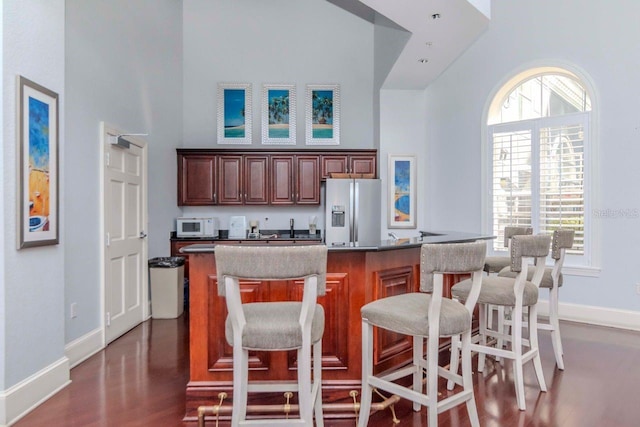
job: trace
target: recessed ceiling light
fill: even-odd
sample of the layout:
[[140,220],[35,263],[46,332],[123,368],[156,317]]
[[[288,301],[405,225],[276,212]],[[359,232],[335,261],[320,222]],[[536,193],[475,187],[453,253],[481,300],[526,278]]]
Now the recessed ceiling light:
[[423,64],[428,62],[428,59],[426,58],[422,58],[418,60],[418,62],[423,63]]
[[426,44],[425,45],[428,47],[432,47],[433,43],[434,42],[428,41],[424,43]]
[[440,19],[441,15],[439,13],[435,13],[431,15],[432,19],[436,20],[439,19]]

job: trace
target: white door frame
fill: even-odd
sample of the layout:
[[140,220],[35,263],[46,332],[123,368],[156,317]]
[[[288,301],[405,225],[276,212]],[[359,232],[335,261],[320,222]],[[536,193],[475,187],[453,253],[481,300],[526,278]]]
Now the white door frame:
[[[105,122],[100,122],[100,203],[100,237],[99,241],[100,247],[100,300],[102,346],[106,347],[107,343],[106,294],[106,211],[107,207],[105,203],[106,189],[106,145],[114,143],[118,136],[129,133]],[[145,226],[145,230],[148,234],[148,150],[147,143],[144,139],[134,136],[127,136],[128,141],[142,149],[142,173],[144,178],[142,188],[142,222]],[[147,263],[148,253],[148,239],[144,238],[143,242],[140,268],[143,274],[141,294],[143,303],[143,312],[141,322],[147,320],[150,316],[150,304],[148,282],[148,267]]]

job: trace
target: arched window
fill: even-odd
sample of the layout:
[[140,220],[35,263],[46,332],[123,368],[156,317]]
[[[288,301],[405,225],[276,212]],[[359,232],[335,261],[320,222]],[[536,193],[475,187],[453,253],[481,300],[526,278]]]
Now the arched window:
[[503,250],[503,228],[508,225],[532,226],[535,233],[551,233],[558,227],[575,229],[575,243],[570,253],[577,255],[585,255],[587,251],[585,239],[585,217],[588,195],[585,189],[586,158],[589,145],[589,126],[591,118],[591,100],[585,86],[575,74],[560,68],[545,67],[529,70],[513,78],[498,91],[489,108],[487,117],[489,166],[487,171],[489,175],[492,233],[498,237],[494,242],[494,251]]

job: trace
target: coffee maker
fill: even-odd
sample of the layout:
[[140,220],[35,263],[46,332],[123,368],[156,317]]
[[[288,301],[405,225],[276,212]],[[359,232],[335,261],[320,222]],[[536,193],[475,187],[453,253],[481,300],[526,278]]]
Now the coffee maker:
[[255,220],[251,220],[250,223],[250,227],[248,237],[249,238],[259,239],[260,238],[259,227],[259,221]]

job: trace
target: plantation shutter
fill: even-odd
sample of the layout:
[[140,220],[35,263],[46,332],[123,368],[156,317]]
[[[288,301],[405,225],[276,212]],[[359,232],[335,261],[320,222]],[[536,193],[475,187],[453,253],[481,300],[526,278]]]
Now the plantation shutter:
[[584,253],[584,228],[585,208],[584,185],[584,141],[585,129],[587,124],[586,115],[581,114],[576,116],[562,118],[564,123],[554,124],[548,126],[543,123],[550,120],[541,120],[540,139],[540,185],[539,232],[546,233],[551,233],[559,227],[572,229],[576,232],[573,248],[567,252],[580,254]]
[[494,251],[504,250],[504,226],[532,226],[535,232],[551,234],[557,228],[572,228],[575,232],[575,241],[570,253],[584,254],[584,225],[585,212],[584,179],[585,166],[584,155],[587,114],[582,113],[557,117],[548,117],[532,120],[493,125],[488,127],[491,144],[492,170],[491,182],[493,205],[492,220],[493,234],[498,237],[494,241]]
[[492,136],[493,170],[492,180],[493,202],[493,234],[499,237],[494,240],[494,250],[504,250],[504,228],[509,225],[518,226],[532,226],[532,220],[531,216],[532,210],[531,162],[532,156],[531,143],[532,133],[531,129],[509,129],[509,126],[497,125]]

